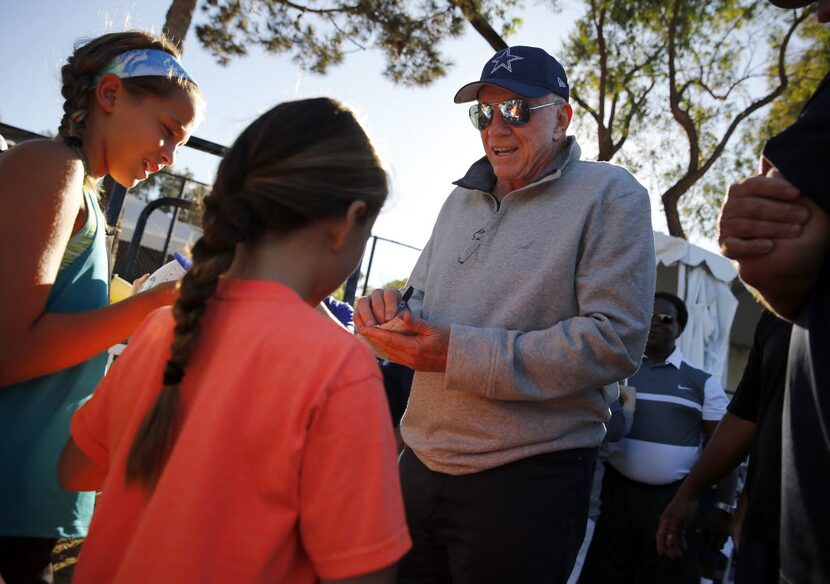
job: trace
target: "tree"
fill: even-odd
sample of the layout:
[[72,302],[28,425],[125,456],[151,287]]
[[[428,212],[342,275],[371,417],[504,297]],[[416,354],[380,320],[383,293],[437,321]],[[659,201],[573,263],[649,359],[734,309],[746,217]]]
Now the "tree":
[[790,83],[779,99],[773,103],[766,117],[759,125],[753,137],[755,144],[762,145],[767,137],[775,135],[793,123],[809,98],[814,92],[823,78],[830,72],[830,59],[826,56],[830,55],[830,27],[818,22],[813,18],[809,18],[800,29],[799,36],[805,47],[794,59],[790,71]]
[[166,15],[165,23],[162,30],[163,34],[171,40],[181,52],[183,49],[183,43],[192,20],[192,17],[196,7],[197,0],[172,0],[172,3]]
[[574,30],[567,39],[563,53],[563,60],[568,63],[568,74],[571,80],[571,99],[581,107],[577,109],[577,117],[588,118],[596,125],[598,154],[597,160],[610,161],[623,146],[635,127],[647,114],[648,97],[656,83],[659,61],[664,52],[661,44],[656,41],[656,37],[635,18],[634,11],[638,8],[633,3],[610,0],[586,0],[586,15],[576,22]]
[[[619,152],[628,139],[638,138],[638,150],[624,156],[636,166],[645,165],[650,157],[661,180],[661,196],[670,234],[685,237],[678,210],[679,201],[718,161],[743,121],[781,95],[789,83],[787,52],[792,35],[807,16],[807,10],[795,11],[785,17],[764,0],[689,0],[655,1],[586,0],[587,10],[565,48],[564,61],[577,64],[571,83],[577,101],[597,125],[599,159],[608,160]],[[759,90],[771,76],[775,81],[767,90]]]
[[694,219],[693,228],[702,235],[711,238],[716,237],[716,222],[725,191],[725,186],[749,175],[757,167],[760,154],[767,139],[793,123],[809,98],[830,69],[830,61],[826,57],[830,52],[830,29],[810,17],[799,27],[788,75],[789,83],[781,94],[765,111],[764,116],[751,121],[733,151],[726,153],[721,161],[710,170],[700,186],[695,188],[681,208],[681,212]]
[[[468,22],[495,51],[508,47],[502,38],[515,31],[521,20],[511,15],[524,0],[424,0],[419,4],[394,0],[331,0],[330,4],[321,6],[313,0],[302,2],[290,0],[205,0],[201,7],[208,21],[196,27],[196,33],[202,44],[225,66],[233,57],[246,55],[251,46],[258,46],[271,53],[291,53],[298,64],[312,71],[323,74],[330,67],[341,63],[346,53],[371,48],[381,49],[387,59],[384,75],[394,82],[412,85],[426,85],[445,74],[452,62],[439,51],[441,40],[462,35],[464,21]],[[500,23],[500,33],[495,29],[493,23]]]

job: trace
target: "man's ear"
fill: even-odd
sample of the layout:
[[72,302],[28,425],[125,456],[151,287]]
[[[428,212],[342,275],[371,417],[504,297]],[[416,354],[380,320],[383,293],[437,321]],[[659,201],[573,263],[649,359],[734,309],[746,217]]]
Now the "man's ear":
[[[557,108],[556,115],[556,127],[554,130],[554,141],[557,141],[562,138],[567,134],[567,130],[571,122],[573,114],[573,109],[568,102]],[[561,131],[561,136],[559,135]]]
[[116,75],[112,73],[106,73],[99,81],[95,89],[95,100],[99,107],[106,113],[111,113],[114,108],[116,103],[121,97],[125,90],[122,80]]
[[332,251],[339,251],[345,247],[352,233],[361,219],[366,214],[368,207],[364,201],[358,200],[351,203],[348,208],[346,214],[335,221],[330,230],[331,244]]
[[567,117],[567,123],[565,126],[565,130],[570,125],[573,115],[573,111],[572,107],[569,103],[565,103],[560,109]]

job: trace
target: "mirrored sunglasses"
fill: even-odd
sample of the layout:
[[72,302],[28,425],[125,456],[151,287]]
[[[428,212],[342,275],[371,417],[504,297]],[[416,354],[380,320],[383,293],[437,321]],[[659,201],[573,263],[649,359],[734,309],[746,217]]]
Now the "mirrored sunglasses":
[[555,101],[531,107],[525,99],[512,99],[496,103],[486,104],[479,103],[472,105],[469,110],[469,116],[472,123],[475,128],[480,131],[487,127],[491,123],[494,113],[494,107],[498,110],[504,121],[508,124],[516,127],[520,127],[528,123],[530,118],[530,111],[554,105],[562,105],[565,101]]
[[672,325],[675,321],[675,317],[671,315],[663,313],[655,313],[652,318],[658,320],[661,324]]

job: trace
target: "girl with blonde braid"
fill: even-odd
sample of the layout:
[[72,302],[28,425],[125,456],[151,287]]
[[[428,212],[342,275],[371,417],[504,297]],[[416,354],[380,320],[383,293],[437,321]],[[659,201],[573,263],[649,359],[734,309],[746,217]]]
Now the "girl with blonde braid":
[[175,307],[158,310],[144,322],[89,401],[73,417],[71,438],[62,454],[59,473],[65,488],[103,490],[74,575],[74,582],[328,582],[392,583],[394,565],[410,546],[398,481],[395,444],[380,373],[370,348],[314,308],[354,270],[387,193],[387,178],[366,135],[350,112],[334,101],[322,98],[281,104],[249,125],[223,159],[212,192],[205,200],[204,235],[193,247],[193,266],[183,279]]
[[68,434],[71,415],[103,377],[108,347],[129,336],[149,312],[176,299],[174,286],[167,285],[108,306],[108,259],[105,244],[105,221],[98,204],[95,180],[107,174],[129,188],[174,160],[176,149],[187,140],[201,116],[202,102],[198,89],[177,59],[177,51],[164,39],[141,32],[107,34],[78,47],[61,70],[65,113],[56,139],[25,142],[3,153],[0,157],[0,268],[3,280],[0,290],[0,579],[9,583],[51,581],[50,554],[56,538],[85,536],[92,509],[93,493],[68,493],[57,484],[57,461]]

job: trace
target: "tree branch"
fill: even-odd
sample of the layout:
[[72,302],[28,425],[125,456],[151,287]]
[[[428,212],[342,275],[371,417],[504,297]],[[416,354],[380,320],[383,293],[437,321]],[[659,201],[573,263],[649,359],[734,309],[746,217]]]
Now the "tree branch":
[[319,9],[297,4],[289,0],[278,0],[278,2],[288,7],[295,9],[304,13],[320,14],[325,15],[342,13],[351,14],[357,12],[357,7],[353,6],[346,6],[338,8],[323,8]]
[[661,196],[671,236],[685,237],[677,210],[677,205],[681,196],[689,190],[712,166],[722,154],[728,142],[740,123],[757,110],[767,105],[783,93],[789,83],[786,64],[786,53],[788,45],[796,29],[808,16],[808,11],[804,11],[793,20],[782,41],[778,54],[778,73],[779,83],[775,88],[763,97],[754,101],[735,116],[716,146],[701,164],[697,129],[692,118],[675,103],[678,97],[675,93],[673,62],[673,40],[670,33],[669,45],[670,95],[673,116],[683,128],[689,138],[690,154],[689,166],[683,176]]
[[570,98],[574,101],[595,120],[599,125],[602,121],[598,114],[581,96],[577,91],[578,90],[572,88],[570,92]]
[[465,18],[486,42],[496,51],[500,51],[508,48],[508,46],[499,33],[494,30],[489,22],[480,11],[480,6],[477,0],[449,0],[450,4],[459,8]]

